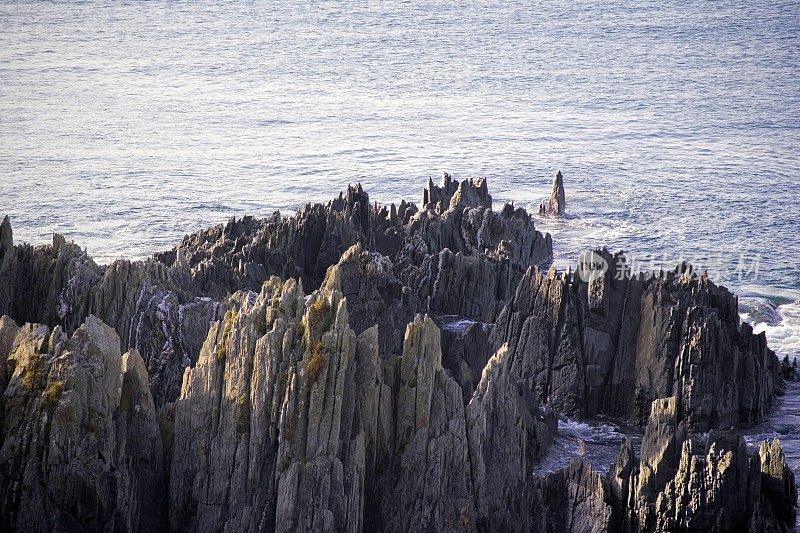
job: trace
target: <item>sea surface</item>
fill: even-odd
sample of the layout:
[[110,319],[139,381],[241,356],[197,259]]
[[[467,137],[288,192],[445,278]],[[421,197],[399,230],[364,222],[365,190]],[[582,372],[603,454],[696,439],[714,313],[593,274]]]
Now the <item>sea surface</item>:
[[[361,182],[376,202],[419,201],[424,181],[445,171],[457,178],[486,177],[497,208],[507,201],[533,209],[547,195],[554,172],[564,172],[568,217],[537,220],[539,229],[552,233],[557,266],[567,268],[587,248],[625,249],[636,268],[670,267],[686,259],[739,294],[743,319],[753,322],[780,356],[800,354],[800,1],[593,2],[571,1],[543,3],[385,2],[231,3],[0,3],[0,214],[11,215],[16,242],[48,243],[54,230],[85,246],[100,263],[121,257],[138,258],[173,246],[184,234],[246,214],[265,216],[277,209],[289,214],[306,202],[327,201],[350,183]],[[800,390],[792,386],[779,404],[778,419],[759,434],[781,436],[794,467],[800,471]],[[579,426],[565,420],[562,429],[610,443],[617,436],[612,426]]]

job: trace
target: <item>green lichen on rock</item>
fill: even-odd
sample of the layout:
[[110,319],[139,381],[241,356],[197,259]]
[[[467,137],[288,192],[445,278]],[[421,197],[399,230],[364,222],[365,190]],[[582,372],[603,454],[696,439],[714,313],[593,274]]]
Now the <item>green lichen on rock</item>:
[[22,372],[21,379],[24,386],[29,389],[34,389],[40,387],[43,382],[46,378],[48,368],[46,356],[39,356],[36,360],[25,367]]
[[323,353],[324,349],[321,341],[317,340],[312,343],[307,362],[306,367],[311,382],[315,382],[321,373],[325,363]]
[[43,408],[47,409],[55,406],[65,387],[64,381],[60,380],[52,380],[47,385],[42,396],[42,404]]
[[238,310],[227,310],[223,319],[223,332],[221,341],[217,345],[215,353],[216,359],[220,361],[224,360],[227,354],[227,344],[233,327],[233,323],[238,316]]

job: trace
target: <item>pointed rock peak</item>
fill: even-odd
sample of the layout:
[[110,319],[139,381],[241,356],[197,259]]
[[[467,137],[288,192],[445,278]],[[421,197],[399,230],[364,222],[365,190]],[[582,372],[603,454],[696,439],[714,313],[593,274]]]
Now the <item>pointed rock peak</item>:
[[450,199],[449,206],[451,210],[461,207],[467,207],[471,208],[480,207],[491,209],[492,205],[492,198],[489,194],[487,185],[485,179],[482,178],[477,180],[473,179],[460,181],[457,186]]
[[339,264],[346,262],[355,260],[359,258],[363,251],[363,247],[361,242],[357,242],[345,251],[340,258]]
[[0,226],[0,248],[4,248],[13,246],[13,233],[9,217],[5,215]]
[[57,253],[61,247],[61,246],[66,244],[66,240],[63,235],[59,234],[60,233],[53,232],[52,237],[52,247],[54,252]]
[[403,354],[403,358],[418,361],[423,360],[428,362],[435,368],[441,368],[441,332],[429,315],[425,314],[417,314],[412,322],[408,324],[406,330]]
[[566,207],[565,194],[562,172],[558,171],[555,176],[554,176],[550,195],[547,207],[547,214],[554,215],[563,215]]

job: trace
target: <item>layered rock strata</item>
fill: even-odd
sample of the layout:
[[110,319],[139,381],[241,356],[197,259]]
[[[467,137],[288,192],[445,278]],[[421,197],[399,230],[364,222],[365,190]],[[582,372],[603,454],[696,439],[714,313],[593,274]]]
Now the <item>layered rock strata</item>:
[[787,531],[795,525],[797,495],[794,476],[788,466],[778,440],[762,442],[757,450],[750,452],[743,437],[734,431],[711,432],[705,436],[691,435],[686,426],[680,397],[655,399],[638,459],[630,439],[622,445],[617,459],[606,475],[576,457],[565,468],[536,480],[536,505],[540,512],[532,530],[553,532],[572,531],[615,531],[635,533],[673,531]]
[[599,253],[609,266],[605,274],[587,282],[575,274],[529,270],[517,287],[514,297],[501,312],[490,338],[492,350],[507,344],[515,371],[540,400],[561,413],[587,417],[603,414],[644,426],[653,399],[673,395],[682,397],[686,422],[692,429],[703,430],[728,427],[763,419],[773,397],[782,387],[781,367],[776,356],[767,346],[764,334],[754,335],[751,327],[739,320],[736,297],[722,287],[718,287],[704,275],[694,275],[687,269],[644,275],[631,276],[622,254]]
[[6,382],[2,391],[0,423],[0,523],[3,530],[29,531],[100,530],[157,530],[165,527],[163,450],[155,408],[150,393],[143,361],[135,350],[121,355],[119,339],[114,331],[91,315],[70,338],[58,326],[52,330],[41,324],[27,324],[20,328],[5,318],[0,321],[0,360],[4,361]]
[[[475,530],[479,523],[508,523],[513,517],[492,518],[503,505],[499,494],[518,495],[517,512],[530,522],[532,466],[548,446],[555,431],[555,417],[545,412],[504,373],[503,354],[496,355],[493,370],[485,370],[479,393],[465,406],[461,387],[442,366],[440,330],[428,316],[417,315],[405,330],[402,356],[380,357],[378,327],[370,327],[357,336],[350,326],[348,307],[339,290],[323,288],[307,300],[295,280],[284,283],[273,277],[259,295],[242,293],[234,296],[224,320],[212,326],[196,367],[187,371],[174,414],[174,449],[184,451],[173,455],[170,473],[169,520],[171,527],[192,530],[221,529],[294,531],[311,528],[329,530]],[[479,492],[495,499],[479,509],[475,503]]]
[[[126,349],[137,349],[144,359],[156,405],[160,406],[178,397],[183,369],[195,363],[210,322],[223,316],[219,304],[229,295],[239,290],[259,291],[263,282],[273,275],[300,280],[309,291],[321,286],[329,267],[338,263],[349,247],[356,245],[371,252],[383,264],[377,284],[388,306],[403,308],[384,326],[393,325],[395,333],[383,326],[380,348],[384,354],[400,354],[403,329],[416,312],[459,313],[491,321],[511,294],[526,267],[548,263],[552,257],[552,240],[535,229],[532,217],[521,209],[506,208],[494,213],[485,180],[452,181],[448,176],[442,188],[425,189],[439,199],[421,211],[412,203],[379,207],[358,184],[326,204],[308,204],[290,218],[277,213],[262,220],[247,216],[185,237],[177,247],[145,261],[117,261],[108,266],[99,266],[79,247],[56,234],[50,246],[15,245],[7,216],[0,226],[0,313],[9,315],[19,323],[43,323],[71,333],[92,313],[114,328]],[[356,316],[358,332],[371,325]]]
[[687,433],[681,397],[671,397],[654,401],[638,460],[634,455],[630,441],[626,442],[608,476],[609,485],[619,518],[617,524],[630,531],[784,531],[795,524],[797,494],[793,475],[786,462],[779,441],[763,442],[757,452],[750,453],[743,437],[733,431],[711,431],[703,444]]
[[[784,530],[795,523],[796,484],[778,442],[768,442],[752,454],[739,434],[718,429],[762,419],[786,372],[761,336],[739,320],[736,297],[685,267],[651,276],[631,275],[621,254],[596,253],[607,269],[591,277],[536,268],[552,256],[550,238],[535,231],[530,215],[509,205],[495,213],[485,180],[454,181],[447,176],[440,187],[428,183],[419,212],[413,204],[378,208],[358,186],[326,205],[307,205],[293,218],[244,219],[186,237],[177,248],[148,260],[97,266],[80,248],[56,235],[50,247],[15,246],[7,218],[0,226],[0,311],[11,314],[0,319],[0,530],[484,531],[551,531]],[[608,474],[576,457],[565,469],[539,478],[533,472],[556,434],[556,413],[586,418],[604,414],[647,428],[639,456],[628,441]]]
[[680,397],[654,401],[639,459],[628,441],[607,477],[577,458],[567,468],[539,479],[533,470],[556,434],[555,413],[539,405],[536,394],[518,373],[509,347],[503,345],[488,361],[467,404],[462,385],[445,366],[440,330],[429,316],[417,315],[405,329],[402,355],[385,357],[379,351],[379,325],[357,334],[351,327],[347,301],[339,290],[324,287],[307,298],[297,281],[272,278],[256,293],[240,292],[226,300],[224,318],[212,324],[195,367],[185,369],[180,397],[156,416],[143,361],[135,351],[120,356],[120,341],[112,329],[91,316],[71,337],[41,325],[18,326],[8,318],[0,319],[0,359],[5,365],[0,451],[0,500],[6,529],[239,530],[295,531],[313,529],[344,531],[381,530],[552,531],[623,530],[627,531],[781,529],[794,523],[795,482],[777,441],[763,444],[759,454],[748,455],[743,439],[731,433],[710,433],[704,454],[687,430],[687,413]]

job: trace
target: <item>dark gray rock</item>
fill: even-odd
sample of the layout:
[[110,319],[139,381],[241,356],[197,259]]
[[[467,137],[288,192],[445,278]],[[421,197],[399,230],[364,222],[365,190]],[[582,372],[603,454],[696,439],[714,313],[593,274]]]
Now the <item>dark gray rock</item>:
[[527,531],[535,528],[539,511],[535,504],[537,497],[533,468],[552,441],[557,429],[555,417],[551,411],[541,409],[532,393],[515,373],[511,365],[510,353],[504,346],[488,361],[477,389],[466,410],[470,461],[479,529],[485,531]]
[[608,475],[607,485],[614,509],[614,527],[626,531],[785,531],[795,525],[796,490],[793,475],[786,463],[778,441],[762,443],[758,453],[749,454],[744,439],[734,431],[710,432],[705,446],[687,435],[683,418],[685,414],[679,396],[654,401],[641,452],[641,460],[637,462],[629,442],[625,443],[615,464]]
[[461,387],[465,405],[471,399],[480,380],[484,368],[491,354],[489,350],[489,334],[490,326],[483,323],[466,320],[462,317],[454,316],[440,316],[435,320],[441,330],[443,359],[442,364],[449,374]]
[[[532,530],[551,533],[570,532],[592,532],[621,531],[617,524],[610,490],[605,477],[577,456],[571,460],[567,467],[535,481],[536,495],[534,506],[537,510]],[[513,529],[521,532],[522,528],[514,527]]]
[[662,396],[679,395],[683,400],[686,423],[693,429],[704,430],[757,421],[765,416],[771,400],[783,383],[777,357],[767,346],[764,335],[754,335],[750,326],[739,321],[736,297],[704,276],[677,271],[652,275],[631,276],[620,253],[613,257],[605,251],[599,253],[610,266],[605,275],[587,282],[575,274],[529,270],[518,286],[514,297],[501,312],[491,336],[492,351],[507,343],[513,367],[542,402],[546,402],[562,413],[586,417],[605,414],[644,426],[651,401]]
[[[355,331],[360,332],[381,321],[381,354],[400,353],[404,327],[418,311],[444,312],[461,306],[471,316],[493,319],[526,267],[552,260],[552,240],[535,230],[532,218],[522,209],[493,213],[486,180],[465,180],[430,193],[447,201],[441,210],[418,211],[415,205],[401,201],[399,207],[370,204],[368,194],[357,184],[326,204],[307,204],[292,217],[283,217],[278,213],[264,219],[245,217],[186,236],[177,247],[145,261],[118,261],[107,267],[97,266],[83,250],[56,234],[49,246],[14,245],[10,223],[6,216],[0,226],[0,313],[7,313],[19,323],[43,323],[71,333],[92,313],[116,329],[124,349],[135,348],[145,361],[155,402],[160,407],[177,398],[183,369],[194,364],[211,321],[221,317],[220,302],[238,290],[258,292],[269,276],[298,279],[309,291],[320,287],[329,267],[334,266],[352,245],[379,255],[393,268],[376,276],[361,271],[361,282],[348,273],[345,277],[346,289],[371,292],[368,301],[353,307]],[[435,287],[436,279],[461,289],[460,296]],[[440,253],[449,254],[447,248],[461,256],[441,266]],[[397,316],[370,315],[383,305]],[[453,277],[468,274],[473,283],[460,285]]]
[[330,267],[323,283],[323,289],[341,292],[348,301],[349,321],[352,329],[358,334],[374,326],[378,326],[379,348],[380,354],[393,355],[402,353],[405,325],[412,321],[419,307],[414,292],[401,282],[394,273],[394,267],[390,259],[377,253],[372,253],[364,250],[358,243],[346,251],[335,265]]
[[558,171],[553,178],[551,193],[547,201],[540,204],[539,210],[539,214],[544,215],[549,215],[560,216],[564,214],[566,206],[565,195],[565,191],[563,181],[563,177],[560,171]]
[[[244,218],[185,237],[178,247],[147,260],[98,266],[78,247],[57,236],[49,247],[15,246],[7,218],[0,226],[0,309],[29,324],[19,327],[10,317],[0,317],[0,521],[3,529],[330,531],[540,531],[783,530],[795,523],[796,484],[778,442],[764,443],[758,454],[749,454],[740,435],[712,430],[705,444],[691,433],[760,420],[782,383],[783,370],[763,338],[739,321],[735,296],[685,268],[655,276],[630,276],[622,256],[598,252],[609,271],[594,279],[535,268],[552,260],[551,238],[536,231],[531,215],[510,205],[494,213],[485,179],[454,182],[447,176],[441,188],[428,183],[421,212],[412,203],[378,207],[358,185],[327,204],[308,204],[293,217]],[[628,441],[606,477],[579,458],[562,470],[540,478],[533,472],[558,430],[554,411],[588,418],[602,413],[646,427],[639,459]]]
[[443,173],[441,186],[435,185],[430,177],[423,193],[423,199],[422,203],[423,209],[435,211],[439,213],[443,213],[448,210],[460,207],[483,207],[491,209],[492,205],[492,198],[488,191],[488,185],[486,179],[482,178],[459,181],[453,179],[448,173]]
[[70,338],[57,326],[51,333],[45,325],[29,324],[19,329],[7,359],[13,371],[2,395],[2,430],[0,452],[0,521],[4,530],[132,530],[162,528],[164,515],[159,509],[163,502],[164,479],[160,435],[142,361],[135,352],[121,356],[117,334],[91,315]]

